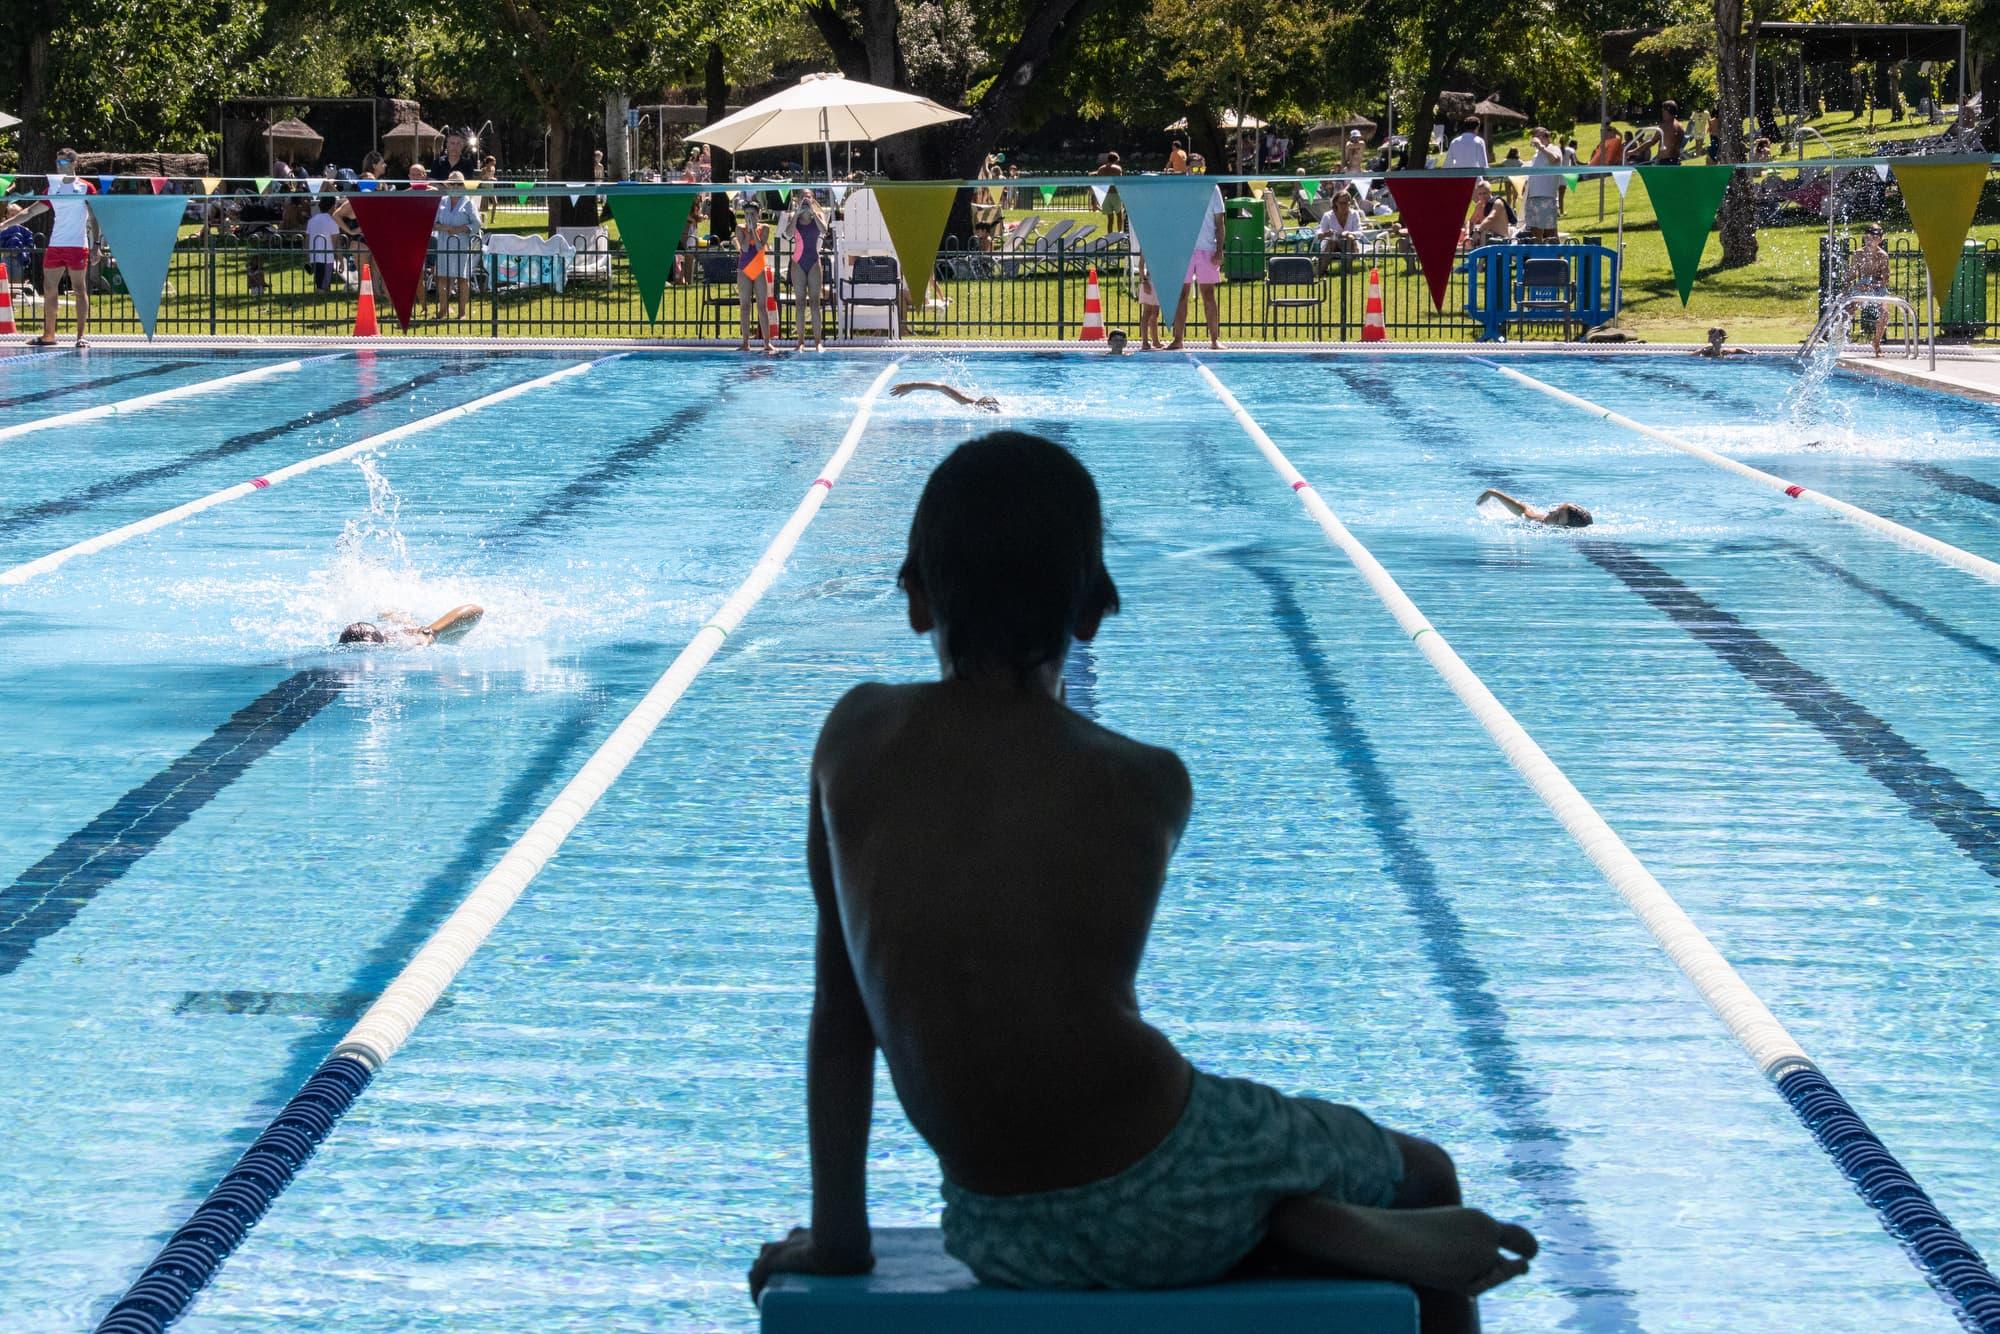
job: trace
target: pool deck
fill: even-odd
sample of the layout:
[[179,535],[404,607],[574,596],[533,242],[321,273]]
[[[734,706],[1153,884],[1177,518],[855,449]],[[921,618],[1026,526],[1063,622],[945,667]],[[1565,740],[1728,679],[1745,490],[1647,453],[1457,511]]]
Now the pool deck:
[[2000,351],[1981,351],[1974,353],[1960,351],[1949,360],[1940,359],[1936,369],[1929,369],[1927,359],[1881,358],[1849,355],[1842,358],[1840,365],[1845,370],[1929,388],[1981,401],[2000,403]]

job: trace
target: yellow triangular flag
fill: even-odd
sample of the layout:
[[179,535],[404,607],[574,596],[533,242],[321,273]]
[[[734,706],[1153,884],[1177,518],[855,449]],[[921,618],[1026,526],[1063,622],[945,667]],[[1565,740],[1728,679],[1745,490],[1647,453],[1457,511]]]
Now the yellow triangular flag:
[[211,196],[216,194],[223,182],[223,177],[202,177],[203,193]]
[[1949,292],[1989,168],[1987,158],[1941,163],[1933,160],[1894,165],[1893,169],[1930,276],[1932,296],[1941,301]]

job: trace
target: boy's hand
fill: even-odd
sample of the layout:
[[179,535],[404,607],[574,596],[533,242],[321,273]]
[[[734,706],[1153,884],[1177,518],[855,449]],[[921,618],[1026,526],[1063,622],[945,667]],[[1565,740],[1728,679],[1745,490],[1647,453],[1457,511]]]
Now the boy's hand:
[[811,1228],[793,1228],[784,1240],[764,1243],[748,1275],[751,1300],[755,1303],[772,1275],[780,1273],[798,1273],[831,1276],[848,1276],[870,1273],[874,1265],[874,1257],[866,1249],[852,1253],[832,1253],[816,1247]]

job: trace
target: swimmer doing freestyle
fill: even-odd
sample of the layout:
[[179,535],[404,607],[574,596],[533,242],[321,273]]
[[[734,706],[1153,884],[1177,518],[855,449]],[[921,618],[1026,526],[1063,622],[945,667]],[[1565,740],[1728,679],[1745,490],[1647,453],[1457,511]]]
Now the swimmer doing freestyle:
[[351,624],[342,630],[338,640],[339,645],[381,645],[400,648],[427,647],[435,643],[455,643],[468,635],[484,615],[483,608],[473,604],[466,604],[452,609],[427,624],[420,624],[410,617],[397,611],[384,611],[378,615],[383,625],[363,621]]
[[1528,505],[1501,491],[1488,488],[1475,501],[1475,506],[1482,505],[1489,499],[1495,500],[1515,516],[1553,527],[1581,528],[1592,525],[1594,519],[1588,510],[1571,502],[1562,502],[1545,511]]

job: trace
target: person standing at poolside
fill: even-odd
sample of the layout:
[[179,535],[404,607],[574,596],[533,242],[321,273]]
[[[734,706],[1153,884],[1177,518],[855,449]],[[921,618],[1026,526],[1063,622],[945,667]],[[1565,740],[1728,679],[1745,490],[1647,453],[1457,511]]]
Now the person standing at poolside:
[[42,301],[43,307],[43,334],[29,345],[50,347],[56,344],[59,284],[66,274],[70,280],[76,311],[76,348],[88,347],[89,298],[88,277],[91,250],[90,223],[85,197],[96,192],[94,187],[76,176],[77,152],[65,146],[56,155],[56,173],[47,176],[47,187],[52,223],[43,259]]
[[[1889,258],[1883,246],[1883,228],[1879,222],[1871,222],[1865,230],[1863,249],[1851,260],[1849,276],[1849,294],[1880,297],[1888,295],[1890,273]],[[1873,356],[1880,358],[1887,313],[1881,303],[1872,301],[1859,307],[1857,314],[1863,330],[1870,337]]]
[[1445,167],[1474,168],[1486,169],[1490,164],[1488,146],[1480,134],[1480,122],[1477,117],[1467,115],[1461,123],[1462,127],[1461,133],[1453,139],[1447,147],[1445,159]]
[[[1559,174],[1538,174],[1529,175],[1525,191],[1523,229],[1526,236],[1532,240],[1553,241],[1558,235],[1559,193],[1563,180]],[[1537,125],[1531,132],[1534,156],[1532,166],[1542,168],[1559,167],[1563,165],[1560,153],[1552,144],[1550,131]]]
[[815,352],[823,349],[823,305],[826,267],[823,258],[826,235],[826,218],[812,190],[801,190],[790,220],[794,240],[791,272],[795,299],[795,318],[797,322],[797,350],[804,350],[808,326],[810,327]]
[[762,231],[760,208],[755,202],[745,204],[741,220],[735,231],[740,327],[739,351],[749,352],[753,319],[760,332],[765,352],[776,353],[772,330],[765,320],[766,296],[770,290],[771,264]]
[[1224,280],[1219,258],[1224,246],[1224,206],[1219,188],[1212,188],[1208,208],[1182,289],[1173,324],[1173,339],[1166,350],[1179,350],[1183,347],[1191,286],[1200,292],[1212,350],[1220,350],[1219,284]]
[[455,170],[446,179],[446,195],[434,219],[435,271],[438,282],[438,317],[442,320],[455,288],[459,322],[468,319],[474,266],[478,263],[482,229],[475,200],[465,190],[465,178]]
[[1189,170],[1189,157],[1181,141],[1175,140],[1172,144],[1164,171],[1168,174],[1187,174]]
[[1659,139],[1658,150],[1654,158],[1654,165],[1681,165],[1686,144],[1686,130],[1678,118],[1678,104],[1672,100],[1666,100],[1661,103],[1659,118]]

